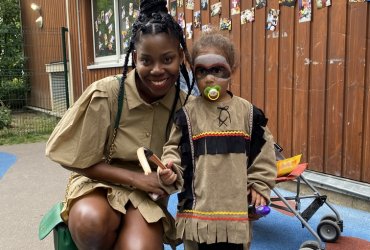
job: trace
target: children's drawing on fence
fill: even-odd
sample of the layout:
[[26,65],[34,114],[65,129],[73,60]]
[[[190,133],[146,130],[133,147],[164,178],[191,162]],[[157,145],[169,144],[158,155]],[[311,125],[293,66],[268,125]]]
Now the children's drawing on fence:
[[194,14],[194,28],[200,28],[201,24],[201,16],[200,11],[195,11]]
[[256,7],[255,5],[256,9],[262,8],[266,6],[266,0],[256,0]]
[[192,39],[193,35],[192,27],[192,23],[186,23],[186,39]]
[[221,18],[220,21],[220,29],[223,30],[229,30],[229,32],[232,28],[232,22],[230,18]]
[[212,17],[218,15],[222,14],[221,13],[222,3],[220,2],[218,2],[212,5],[211,6],[211,15]]
[[269,30],[274,31],[276,28],[278,23],[279,13],[281,11],[274,9],[269,9],[267,19],[266,29]]
[[279,0],[279,4],[285,6],[290,7],[294,7],[295,5],[296,0]]
[[241,14],[240,13],[240,0],[232,0],[231,3],[231,15]]
[[316,0],[316,5],[318,9],[320,9],[326,7],[331,6],[331,0]]
[[208,6],[208,0],[201,0],[201,10],[207,10]]
[[311,0],[299,0],[299,21],[300,23],[304,22],[308,22],[311,21],[311,12],[312,8],[311,7],[312,5]]
[[180,28],[183,28],[184,30],[185,26],[184,13],[182,12],[178,14],[178,18],[177,20],[178,24],[182,27]]
[[250,23],[254,21],[254,8],[250,8],[252,9],[247,9],[241,12],[241,24]]

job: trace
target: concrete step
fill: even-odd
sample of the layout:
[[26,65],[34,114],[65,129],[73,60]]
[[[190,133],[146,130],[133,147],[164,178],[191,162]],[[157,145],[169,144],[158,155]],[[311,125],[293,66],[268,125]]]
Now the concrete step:
[[[301,175],[306,179],[310,185],[314,186],[319,192],[322,195],[327,195],[328,201],[334,204],[342,205],[370,212],[370,184],[362,182],[355,181],[339,177],[307,170]],[[283,182],[278,184],[277,186],[292,192],[296,192],[297,186],[297,181],[290,181],[288,182]],[[300,188],[301,186],[300,194],[305,195],[314,193],[314,191],[308,187],[304,182],[301,182]]]

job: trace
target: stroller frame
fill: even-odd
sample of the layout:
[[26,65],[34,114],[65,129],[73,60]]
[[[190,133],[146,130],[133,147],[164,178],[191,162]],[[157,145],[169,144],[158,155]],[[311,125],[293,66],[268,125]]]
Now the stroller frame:
[[[301,223],[303,228],[305,227],[313,236],[317,241],[305,241],[300,247],[301,250],[306,249],[318,250],[316,249],[325,250],[325,242],[335,242],[343,231],[343,221],[338,212],[327,200],[327,196],[320,193],[302,174],[305,170],[308,164],[305,163],[298,165],[298,167],[286,176],[275,179],[277,183],[289,181],[296,181],[296,192],[294,196],[285,196],[280,193],[276,187],[272,191],[278,197],[271,197],[271,202],[270,206],[282,210],[286,211],[295,215]],[[317,231],[314,230],[308,222],[311,218],[324,204],[335,214],[324,215],[321,219],[317,227]],[[301,195],[301,187],[302,181],[314,193],[311,195]],[[313,200],[301,213],[301,199],[313,199]],[[281,153],[282,149],[279,145],[275,144],[277,159],[285,159]],[[275,201],[281,201],[285,206],[272,203]],[[294,207],[287,201],[294,201],[296,207]]]

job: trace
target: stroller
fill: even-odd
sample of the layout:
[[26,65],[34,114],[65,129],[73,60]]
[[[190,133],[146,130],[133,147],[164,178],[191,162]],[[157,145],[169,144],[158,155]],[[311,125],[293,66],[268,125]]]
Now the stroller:
[[[324,242],[335,242],[339,237],[343,231],[343,222],[338,212],[327,200],[327,195],[321,195],[319,191],[312,185],[302,175],[309,164],[305,163],[302,164],[298,164],[293,170],[286,174],[276,178],[276,183],[279,183],[289,181],[296,181],[296,194],[293,196],[285,196],[280,193],[280,191],[275,188],[271,191],[278,197],[272,197],[270,206],[294,214],[301,223],[303,228],[306,228],[313,236],[317,240],[309,240],[302,243],[299,250],[324,250],[325,246]],[[326,215],[321,218],[316,231],[307,223],[311,218],[324,204],[334,213]],[[314,193],[311,195],[300,195],[300,186],[302,182]],[[282,148],[277,144],[275,144],[275,149],[277,160],[278,161],[284,160],[285,158],[282,153]],[[314,199],[302,212],[301,202],[304,199]],[[286,206],[284,206],[273,202],[280,201]],[[293,206],[287,201],[295,201]]]

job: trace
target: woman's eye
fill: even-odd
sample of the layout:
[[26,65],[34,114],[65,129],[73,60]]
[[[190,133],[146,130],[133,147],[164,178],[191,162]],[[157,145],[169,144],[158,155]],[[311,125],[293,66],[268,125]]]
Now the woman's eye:
[[143,65],[149,65],[150,64],[150,60],[146,58],[141,58],[140,60]]
[[170,57],[166,57],[165,59],[164,57],[164,62],[165,64],[169,64],[172,63],[172,58]]

